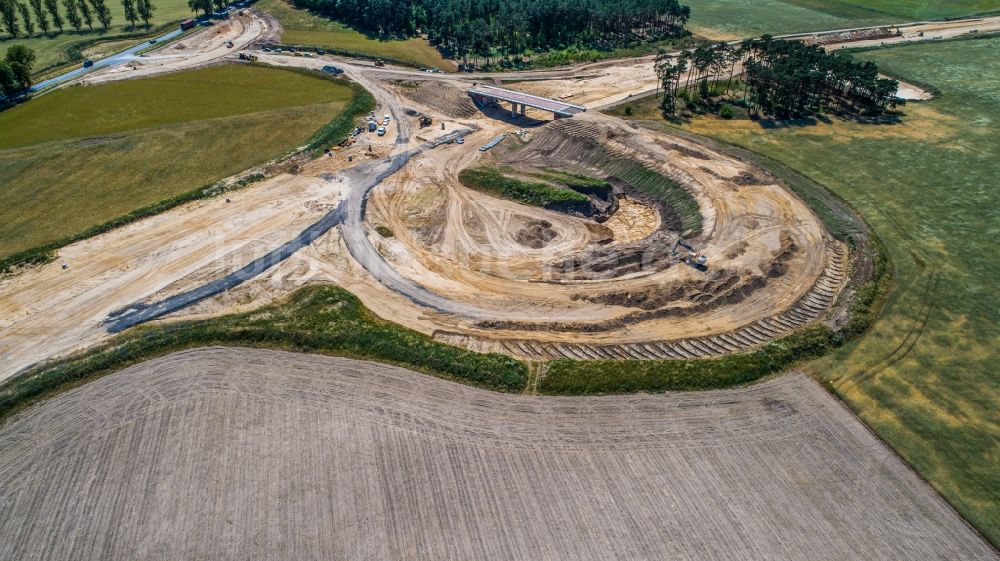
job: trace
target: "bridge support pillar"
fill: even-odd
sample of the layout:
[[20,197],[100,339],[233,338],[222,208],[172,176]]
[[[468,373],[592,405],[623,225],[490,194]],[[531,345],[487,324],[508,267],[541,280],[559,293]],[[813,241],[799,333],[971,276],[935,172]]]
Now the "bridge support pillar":
[[521,116],[525,116],[526,112],[526,105],[524,104],[522,104],[520,110],[520,114]]
[[517,115],[517,110],[518,104],[514,103],[512,103],[511,110],[511,117],[516,119]]

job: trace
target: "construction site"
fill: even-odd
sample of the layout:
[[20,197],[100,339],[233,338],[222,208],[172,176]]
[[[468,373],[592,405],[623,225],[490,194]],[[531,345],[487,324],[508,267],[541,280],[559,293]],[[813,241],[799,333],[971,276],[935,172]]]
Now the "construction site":
[[[374,106],[347,137],[313,157],[300,152],[229,178],[261,177],[251,185],[182,205],[58,249],[58,259],[0,278],[0,381],[14,381],[137,330],[248,312],[284,301],[305,285],[335,285],[355,294],[372,314],[445,344],[526,361],[534,377],[523,395],[507,397],[391,366],[339,358],[235,348],[184,351],[128,367],[22,410],[0,425],[0,557],[14,559],[327,559],[525,559],[843,559],[997,559],[996,552],[926,483],[815,381],[794,372],[752,386],[694,394],[555,398],[530,395],[552,361],[646,361],[712,359],[748,353],[816,325],[837,332],[849,324],[857,290],[875,279],[873,239],[867,223],[842,201],[826,192],[803,192],[737,151],[603,112],[622,101],[650,95],[658,86],[651,56],[529,72],[439,74],[363,59],[263,48],[280,42],[280,23],[252,8],[121,65],[96,70],[76,80],[83,86],[217,64],[258,64],[318,71],[356,83],[374,97]],[[909,41],[935,35],[932,24],[814,35],[812,41],[832,49],[856,41]],[[941,24],[940,34],[1000,27],[1000,17],[965,24]]]

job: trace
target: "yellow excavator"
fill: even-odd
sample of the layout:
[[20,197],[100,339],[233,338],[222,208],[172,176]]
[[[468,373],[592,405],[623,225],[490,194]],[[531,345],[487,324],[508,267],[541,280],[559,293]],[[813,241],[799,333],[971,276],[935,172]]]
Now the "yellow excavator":
[[707,266],[707,256],[699,253],[688,243],[681,239],[678,239],[672,247],[671,251],[672,255],[676,257],[680,255],[678,249],[680,246],[688,251],[683,257],[683,262],[693,267],[700,269],[705,269]]

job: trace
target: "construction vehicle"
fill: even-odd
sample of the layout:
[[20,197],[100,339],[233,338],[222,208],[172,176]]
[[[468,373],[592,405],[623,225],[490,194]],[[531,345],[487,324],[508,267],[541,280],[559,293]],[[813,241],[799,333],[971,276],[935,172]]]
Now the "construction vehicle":
[[194,19],[188,19],[180,22],[180,29],[184,31],[189,30],[195,27],[196,23]]
[[377,58],[376,60],[375,58],[374,65],[376,67],[384,67],[384,63],[381,58]]
[[244,60],[254,62],[258,60],[258,58],[256,55],[248,53],[240,52],[238,56],[239,60]]
[[707,256],[699,253],[688,243],[681,239],[678,239],[672,247],[671,254],[676,257],[679,253],[677,248],[681,247],[687,250],[687,254],[683,256],[683,262],[691,266],[702,270],[706,268],[707,264]]
[[430,126],[432,123],[432,118],[423,114],[419,114],[419,127],[424,128]]

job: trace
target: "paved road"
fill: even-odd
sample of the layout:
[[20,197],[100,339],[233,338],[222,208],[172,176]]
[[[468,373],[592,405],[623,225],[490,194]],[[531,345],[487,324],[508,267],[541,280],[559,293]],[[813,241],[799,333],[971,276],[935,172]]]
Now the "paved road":
[[[343,63],[350,77],[372,92],[380,104],[393,114],[397,129],[396,153],[381,161],[363,164],[347,170],[344,177],[353,185],[340,205],[285,244],[229,275],[196,288],[151,304],[137,303],[113,312],[105,321],[109,332],[119,332],[129,327],[155,319],[235,287],[280,263],[336,226],[343,224],[342,235],[350,253],[376,280],[421,306],[447,313],[460,313],[469,317],[486,317],[486,311],[472,305],[459,303],[426,289],[398,273],[372,245],[364,230],[364,218],[368,192],[400,169],[413,156],[471,131],[457,131],[412,150],[400,151],[410,140],[410,130],[397,101],[370,78],[370,68],[359,65],[354,61]],[[482,75],[459,75],[465,79],[504,78],[555,78],[588,71],[596,71],[605,66],[621,64],[621,59],[584,64],[562,69]],[[389,68],[377,69],[380,77],[402,76],[439,79],[441,75]],[[126,60],[143,47],[144,43],[99,62],[93,68],[108,66]],[[980,23],[998,24],[999,17],[976,20]],[[71,79],[85,69],[80,69],[56,79]],[[798,37],[824,34],[828,31],[808,34],[793,34],[782,37]],[[165,40],[180,33],[179,29],[158,38]],[[920,22],[898,26],[902,28],[924,25]],[[643,61],[652,57],[629,59],[632,63]]]
[[[347,198],[332,210],[292,239],[274,250],[226,276],[190,290],[150,304],[135,303],[111,313],[105,321],[106,329],[113,334],[128,328],[160,317],[233,288],[253,278],[285,260],[300,249],[311,244],[331,229],[345,222],[351,224],[347,230],[365,238],[363,242],[356,238],[349,244],[365,263],[370,263],[373,255],[394,275],[402,281],[407,281],[384,262],[364,234],[363,222],[365,201],[371,190],[400,169],[414,156],[471,132],[467,130],[458,130],[411,150],[401,152],[379,161],[362,164],[345,172],[346,181],[353,185]],[[441,298],[425,290],[420,289],[428,295]]]
[[[106,58],[94,62],[93,66],[86,68],[81,67],[67,72],[56,77],[35,84],[30,91],[38,91],[61,84],[96,70],[124,63],[137,58],[136,53],[150,46],[148,40]],[[179,27],[154,39],[156,43],[167,42],[184,32]]]

